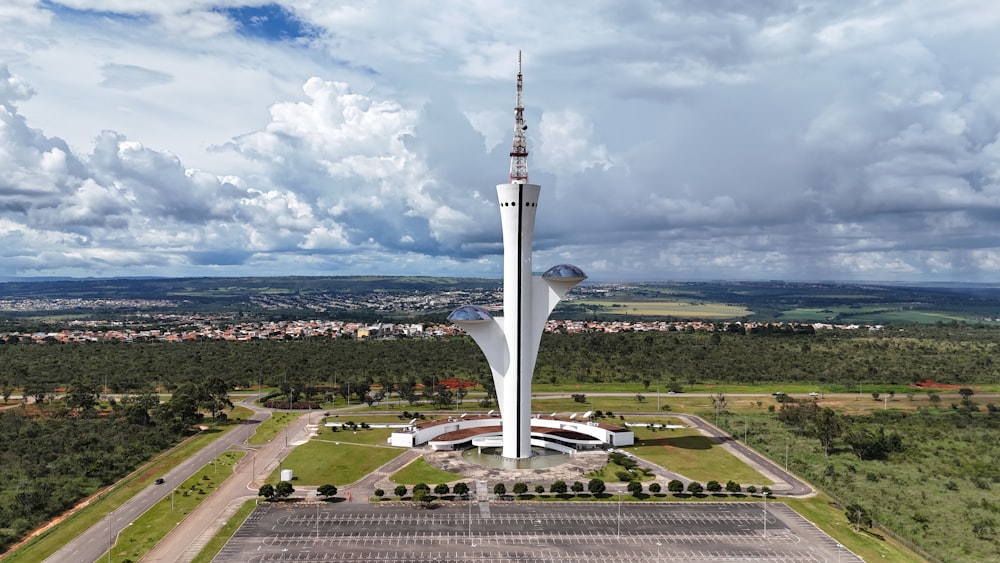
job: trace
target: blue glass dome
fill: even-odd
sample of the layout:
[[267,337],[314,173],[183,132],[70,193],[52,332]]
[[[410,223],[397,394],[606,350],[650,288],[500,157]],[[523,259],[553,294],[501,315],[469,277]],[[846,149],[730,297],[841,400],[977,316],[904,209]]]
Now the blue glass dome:
[[464,305],[454,310],[447,318],[450,322],[478,322],[489,321],[492,317],[484,308],[473,305]]
[[581,269],[576,266],[568,264],[562,264],[551,267],[542,274],[542,278],[549,279],[572,281],[579,281],[587,278],[586,274]]

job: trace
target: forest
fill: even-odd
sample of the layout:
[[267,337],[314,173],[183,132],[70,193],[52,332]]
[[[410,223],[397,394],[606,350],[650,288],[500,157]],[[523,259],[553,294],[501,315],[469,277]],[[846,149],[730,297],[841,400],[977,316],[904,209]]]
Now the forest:
[[[575,382],[583,384],[646,381],[679,386],[707,383],[768,384],[806,382],[819,384],[831,391],[856,389],[859,385],[906,385],[927,379],[961,385],[1000,382],[1000,365],[996,365],[1000,328],[957,323],[943,326],[913,325],[883,330],[822,330],[808,333],[765,331],[747,334],[736,332],[635,332],[544,335],[540,346],[535,377],[535,385]],[[488,380],[489,368],[477,345],[468,337],[355,341],[357,340],[320,338],[295,340],[235,342],[213,340],[176,343],[0,344],[0,390],[27,389],[31,395],[47,396],[72,385],[99,385],[115,392],[131,392],[152,386],[169,391],[186,382],[202,382],[209,376],[220,379],[231,388],[262,384],[269,386],[351,385],[357,391],[377,383],[387,390],[401,383],[430,385],[438,379]]]
[[144,462],[173,445],[186,434],[201,417],[193,403],[179,395],[177,399],[160,404],[124,401],[113,404],[111,413],[100,412],[91,405],[71,410],[61,405],[59,411],[42,414],[35,409],[13,408],[0,411],[0,554],[35,527],[65,511],[83,498],[123,478]]

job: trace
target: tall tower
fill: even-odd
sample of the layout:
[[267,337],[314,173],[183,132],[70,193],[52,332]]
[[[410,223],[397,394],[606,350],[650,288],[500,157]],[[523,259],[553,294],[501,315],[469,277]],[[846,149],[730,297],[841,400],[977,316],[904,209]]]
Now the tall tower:
[[526,458],[531,456],[531,383],[541,337],[547,317],[564,295],[586,277],[578,267],[564,264],[551,268],[540,277],[532,276],[532,246],[536,213],[541,187],[528,181],[526,130],[523,114],[521,56],[519,51],[513,142],[510,157],[509,183],[496,185],[501,221],[503,248],[503,317],[493,317],[481,307],[469,305],[458,308],[448,317],[475,340],[485,354],[493,375],[502,419],[502,456],[508,458]]

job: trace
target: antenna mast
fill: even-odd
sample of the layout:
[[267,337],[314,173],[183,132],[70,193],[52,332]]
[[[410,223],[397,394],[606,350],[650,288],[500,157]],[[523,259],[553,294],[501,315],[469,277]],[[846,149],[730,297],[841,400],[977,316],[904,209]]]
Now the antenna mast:
[[512,149],[510,153],[511,160],[510,165],[509,180],[511,184],[518,183],[523,184],[528,183],[528,172],[527,159],[528,153],[525,134],[527,127],[524,122],[523,114],[522,89],[521,54],[519,49],[518,56],[518,69],[516,91],[516,100],[513,142]]

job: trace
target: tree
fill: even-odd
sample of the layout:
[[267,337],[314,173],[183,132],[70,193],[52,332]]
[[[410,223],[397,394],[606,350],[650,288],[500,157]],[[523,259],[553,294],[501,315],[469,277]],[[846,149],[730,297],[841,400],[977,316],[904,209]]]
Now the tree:
[[539,484],[537,485],[536,485],[534,490],[537,494],[541,494],[545,492],[545,488],[543,485]]
[[856,531],[860,531],[861,528],[870,528],[873,523],[871,515],[868,510],[859,504],[855,503],[849,505],[845,510],[845,515]]
[[729,492],[735,494],[740,493],[742,489],[741,485],[737,483],[730,479],[726,484],[725,488]]
[[558,480],[551,484],[549,491],[556,494],[564,494],[568,491],[568,487],[565,481]]
[[81,412],[94,408],[98,405],[99,391],[98,386],[92,381],[76,378],[67,391],[65,398],[66,406],[77,409]]
[[929,396],[929,401],[930,401],[932,405],[937,406],[941,403],[941,398],[938,394],[934,393],[930,393]]
[[407,491],[407,487],[403,485],[398,485],[394,488],[393,492],[395,496],[401,498],[406,496]]
[[767,486],[766,485],[761,487],[761,493],[764,497],[768,497],[771,496],[771,489]]
[[413,502],[419,505],[428,505],[431,501],[431,496],[429,488],[420,488],[414,487],[412,497]]
[[263,496],[267,500],[271,500],[275,495],[275,489],[273,485],[269,484],[264,484],[259,488],[258,492],[258,496]]
[[880,397],[880,393],[877,391],[873,391],[871,394],[873,400],[878,401]]
[[972,388],[964,387],[959,389],[959,393],[963,400],[968,400],[975,394]]
[[627,486],[627,490],[634,496],[638,497],[643,491],[643,486],[641,482],[637,481],[630,481]]
[[704,489],[700,482],[693,481],[688,484],[686,488],[688,492],[694,495],[697,495],[702,493]]
[[450,487],[446,484],[439,484],[435,486],[434,491],[435,495],[439,496],[447,495],[450,491]]
[[758,488],[754,485],[749,485],[746,489],[748,493],[752,495],[756,493]]
[[275,496],[279,498],[286,498],[296,491],[295,490],[290,482],[284,481],[280,481],[275,487]]
[[835,439],[841,435],[843,426],[841,420],[833,409],[827,407],[819,411],[813,418],[812,428],[819,439],[824,448],[825,456],[829,457],[830,448]]
[[[338,491],[337,487],[331,484],[324,484],[317,488],[317,493],[325,498],[328,498],[336,495]],[[383,496],[377,490],[375,496]]]
[[636,403],[637,402],[641,403],[645,401],[645,396],[641,393],[637,393],[635,396]]
[[683,492],[684,488],[684,484],[680,480],[674,479],[669,481],[667,487],[668,491],[675,494]]
[[205,399],[203,403],[204,407],[209,409],[213,419],[226,408],[232,410],[234,406],[228,395],[230,387],[229,383],[221,377],[213,376],[204,383],[204,389]]
[[497,483],[493,488],[493,493],[498,496],[503,497],[506,493],[506,486],[502,483]]
[[519,496],[523,495],[527,492],[528,488],[526,484],[522,482],[516,482],[513,486],[512,493]]
[[375,497],[380,498],[384,497],[386,492],[382,489],[378,488],[376,489],[375,489],[373,493]]
[[606,486],[603,480],[595,478],[589,481],[587,487],[588,491],[594,495],[598,495],[602,493],[606,490]]
[[654,494],[657,494],[661,492],[661,486],[658,482],[654,482],[649,485],[649,491]]
[[885,459],[889,453],[898,452],[904,449],[899,433],[886,434],[884,427],[880,427],[876,433],[864,428],[857,429],[846,436],[845,440],[859,458],[863,460]]
[[576,481],[570,486],[570,490],[576,494],[578,494],[584,491],[585,487],[583,483],[578,481]]
[[721,492],[722,488],[721,484],[715,480],[711,480],[706,483],[705,488],[708,491],[714,493]]
[[453,493],[460,496],[464,498],[468,495],[469,491],[469,486],[464,482],[460,482],[455,484],[452,488]]

